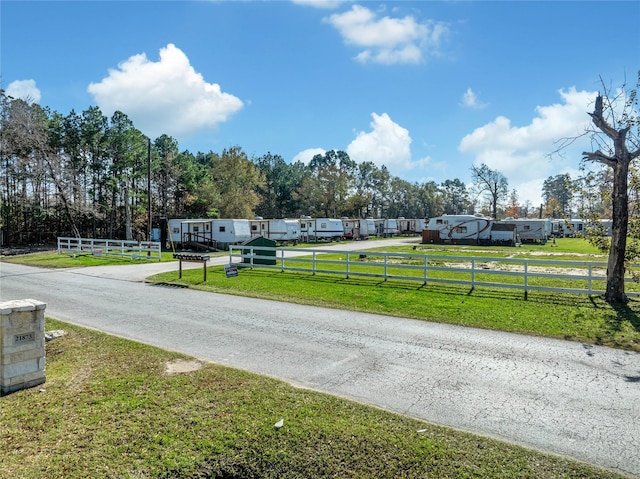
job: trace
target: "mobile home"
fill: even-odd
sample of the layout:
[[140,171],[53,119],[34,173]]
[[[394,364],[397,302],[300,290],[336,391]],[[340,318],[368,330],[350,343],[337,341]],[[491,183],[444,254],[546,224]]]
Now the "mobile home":
[[309,241],[328,240],[326,241],[340,240],[344,235],[344,229],[342,221],[339,219],[327,218],[312,218],[307,216],[300,219],[300,236],[302,241]]
[[512,218],[505,218],[501,223],[516,225],[519,241],[523,243],[546,243],[552,233],[553,227],[550,219],[536,219],[522,218],[518,219]]
[[398,226],[398,219],[383,219],[383,226],[382,237],[391,237],[400,233]]
[[261,217],[256,217],[252,220],[249,220],[251,235],[252,238],[260,237],[260,236],[268,238],[269,232],[269,220]]
[[186,248],[190,244],[196,243],[204,245],[211,245],[213,242],[211,219],[168,219],[169,238],[172,243]]
[[274,241],[285,244],[292,243],[297,243],[300,239],[300,221],[296,219],[269,219],[267,222],[266,234],[263,234],[263,236]]
[[353,219],[345,217],[341,218],[344,231],[344,237],[347,239],[357,240],[361,238],[361,220],[357,219]]
[[397,220],[397,226],[398,234],[405,235],[414,235],[416,232],[416,219],[408,219],[400,216]]
[[211,221],[212,236],[216,244],[217,249],[226,249],[230,245],[243,243],[251,239],[251,232],[249,220],[243,219],[214,219],[209,221]]
[[376,229],[375,222],[373,218],[366,218],[360,220],[360,234],[362,239],[367,239],[371,236],[376,236]]

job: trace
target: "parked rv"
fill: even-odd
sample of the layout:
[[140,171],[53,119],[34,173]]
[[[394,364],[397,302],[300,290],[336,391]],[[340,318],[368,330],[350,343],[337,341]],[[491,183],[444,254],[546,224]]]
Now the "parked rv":
[[517,229],[517,234],[520,242],[525,243],[546,243],[552,233],[552,225],[551,220],[547,219],[511,218],[502,219],[502,223],[515,225]]
[[484,242],[490,242],[491,234],[492,219],[479,214],[475,215],[444,215],[437,217],[431,218],[423,235],[423,242],[441,242],[456,244],[480,244]]
[[211,219],[171,219],[168,221],[169,239],[173,244],[183,248],[188,248],[200,244],[204,247],[213,246],[214,241],[212,231]]
[[344,230],[342,221],[340,219],[326,218],[313,218],[305,216],[300,219],[300,240],[309,242],[313,241],[324,240],[328,241],[339,240],[344,236]]
[[398,228],[398,219],[383,219],[383,226],[382,237],[391,237],[399,234],[400,232]]
[[428,224],[429,220],[425,218],[419,218],[415,220],[415,234],[421,235],[423,231],[427,229]]
[[341,220],[343,226],[344,234],[344,238],[348,239],[357,240],[361,238],[361,221],[358,219],[354,219],[343,217]]
[[414,235],[416,232],[416,219],[408,219],[403,217],[399,217],[396,222],[397,230],[398,230],[398,234],[403,235]]
[[240,244],[245,242],[251,239],[251,233],[249,220],[243,219],[211,219],[212,231],[212,236],[216,244],[217,249],[227,249],[229,245]]
[[367,239],[372,236],[376,236],[376,229],[375,222],[373,218],[366,218],[360,220],[360,233],[362,239]]
[[290,242],[297,243],[300,238],[300,222],[296,219],[272,219],[269,224],[270,226],[270,239],[282,243],[287,244]]

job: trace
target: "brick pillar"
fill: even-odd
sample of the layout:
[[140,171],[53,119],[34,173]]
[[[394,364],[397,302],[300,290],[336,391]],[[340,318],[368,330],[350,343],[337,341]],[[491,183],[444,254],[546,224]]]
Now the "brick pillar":
[[44,315],[46,303],[31,299],[23,299],[0,303],[0,396],[8,394],[19,390],[36,386],[45,382],[45,340]]

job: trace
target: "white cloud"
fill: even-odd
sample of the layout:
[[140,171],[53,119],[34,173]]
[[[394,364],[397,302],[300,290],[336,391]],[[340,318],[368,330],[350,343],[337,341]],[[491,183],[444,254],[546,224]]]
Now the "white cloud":
[[484,108],[488,105],[479,101],[475,92],[469,87],[463,95],[461,103],[462,106],[473,109],[480,109]]
[[416,63],[423,61],[425,55],[436,54],[439,50],[443,38],[448,32],[448,28],[444,23],[429,21],[421,23],[411,16],[406,16],[402,18],[392,18],[388,16],[380,18],[368,8],[358,5],[353,5],[350,11],[332,15],[325,20],[340,32],[346,43],[361,49],[355,58],[362,63],[371,62],[383,64]]
[[292,164],[299,161],[307,165],[308,165],[313,157],[318,154],[323,155],[326,153],[326,150],[319,148],[310,148],[299,152],[292,160]]
[[6,95],[16,99],[21,99],[27,102],[34,103],[39,103],[41,96],[41,91],[37,88],[35,80],[31,79],[26,80],[17,80],[10,83],[5,90]]
[[[558,91],[563,102],[547,106],[538,106],[536,110],[537,114],[529,125],[522,127],[512,126],[510,119],[500,115],[494,121],[474,130],[463,138],[458,148],[461,152],[473,154],[475,158],[473,164],[478,165],[484,163],[493,169],[502,172],[509,180],[510,189],[518,190],[522,201],[529,199],[520,191],[520,187],[532,190],[533,185],[541,185],[545,179],[569,168],[575,168],[581,159],[581,152],[588,147],[588,138],[581,138],[565,151],[564,157],[558,157],[551,160],[547,156],[558,148],[557,142],[565,138],[577,137],[585,132],[590,122],[588,114],[597,92],[578,91],[574,88]],[[540,192],[539,188],[534,199],[539,200]],[[530,190],[529,195],[535,193]]]
[[430,162],[429,158],[412,162],[410,146],[412,142],[409,131],[396,123],[385,113],[378,115],[372,112],[371,132],[359,132],[356,137],[348,146],[346,151],[351,159],[358,163],[371,161],[378,166],[386,166],[392,174],[397,175],[402,171],[408,171],[421,166],[426,166]]
[[233,95],[222,92],[218,84],[206,82],[200,73],[195,71],[186,55],[172,43],[160,49],[160,58],[158,62],[149,61],[144,53],[132,56],[118,65],[118,69],[109,69],[109,75],[98,83],[91,83],[87,91],[92,94],[96,103],[107,116],[118,110],[127,114],[141,131],[153,138],[165,133],[174,136],[191,136],[203,130],[214,130],[219,124],[228,120],[231,115],[243,107],[243,102]]

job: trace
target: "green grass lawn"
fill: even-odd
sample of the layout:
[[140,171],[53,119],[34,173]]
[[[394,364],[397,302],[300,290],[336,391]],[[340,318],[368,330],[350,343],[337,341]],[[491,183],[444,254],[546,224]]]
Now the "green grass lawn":
[[[68,335],[47,343],[46,384],[0,398],[0,477],[25,479],[58,478],[499,478],[583,478],[620,478],[624,476],[564,458],[545,454],[479,436],[436,426],[328,395],[293,387],[280,381],[212,364],[203,364],[200,370],[170,374],[166,367],[175,361],[192,359],[185,356],[49,319],[46,330],[64,329]],[[273,427],[282,417],[284,425],[280,428]]]
[[204,283],[201,270],[185,270],[180,281],[176,272],[165,273],[152,277],[152,281],[180,284],[207,291],[367,312],[497,330],[552,337],[640,351],[640,301],[632,300],[626,306],[616,309],[596,296],[535,292],[530,292],[526,301],[521,292],[504,289],[477,288],[472,291],[467,287],[451,285],[429,285],[424,288],[420,282],[400,281],[383,281],[366,278],[346,279],[335,275],[286,272],[258,269],[241,269],[237,277],[227,278],[222,267],[212,267]]
[[[64,252],[59,254],[56,252],[46,252],[12,256],[2,256],[2,261],[46,268],[60,268],[83,267],[107,265],[117,265],[144,264],[158,261],[155,259],[134,258],[112,255],[95,256],[89,253],[83,254],[75,254]],[[161,256],[161,262],[176,261],[173,257],[173,252],[169,251],[162,251]],[[210,256],[228,254],[226,253],[210,253]]]

